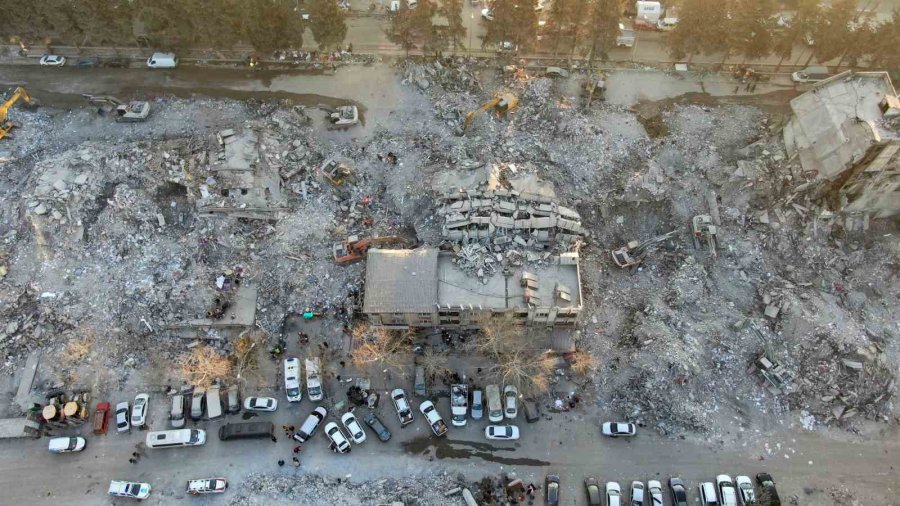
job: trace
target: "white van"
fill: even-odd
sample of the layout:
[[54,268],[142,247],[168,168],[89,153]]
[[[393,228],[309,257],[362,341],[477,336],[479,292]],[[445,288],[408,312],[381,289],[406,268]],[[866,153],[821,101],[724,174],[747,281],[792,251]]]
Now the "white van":
[[806,83],[817,82],[828,78],[830,75],[827,67],[821,66],[811,66],[799,71],[792,73],[792,81],[798,83]]
[[148,448],[168,448],[190,446],[199,446],[205,444],[206,440],[206,431],[198,429],[181,429],[177,430],[152,431],[147,434],[145,443]]
[[298,358],[288,358],[284,360],[284,369],[285,391],[288,402],[300,402],[302,399],[302,393],[300,381],[300,363]]
[[220,389],[218,385],[212,385],[206,392],[206,400],[207,418],[210,420],[215,420],[220,418],[223,416],[223,412],[220,397]]
[[149,59],[148,57],[147,64],[148,68],[176,68],[178,64],[178,59],[174,53],[153,53]]
[[320,362],[318,358],[305,359],[306,373],[306,380],[309,400],[317,402],[322,400],[324,396],[321,382],[320,371]]
[[185,426],[185,411],[184,409],[185,399],[184,395],[179,393],[172,397],[172,405],[170,415],[170,423],[173,428],[179,429]]

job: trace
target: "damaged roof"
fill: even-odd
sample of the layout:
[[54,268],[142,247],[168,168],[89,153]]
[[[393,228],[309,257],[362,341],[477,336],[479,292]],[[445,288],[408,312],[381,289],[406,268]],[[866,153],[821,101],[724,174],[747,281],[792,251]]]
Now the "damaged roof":
[[429,312],[433,310],[438,301],[437,285],[438,275],[438,249],[420,248],[412,250],[399,250],[369,249],[367,256],[365,295],[363,311],[367,313],[406,312]]

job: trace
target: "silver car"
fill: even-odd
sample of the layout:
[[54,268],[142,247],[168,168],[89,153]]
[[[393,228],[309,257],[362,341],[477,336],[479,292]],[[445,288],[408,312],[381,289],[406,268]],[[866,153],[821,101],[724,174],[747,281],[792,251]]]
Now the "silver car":
[[116,405],[115,417],[117,430],[118,433],[123,433],[130,432],[131,427],[130,425],[129,418],[130,406],[128,402],[121,402]]

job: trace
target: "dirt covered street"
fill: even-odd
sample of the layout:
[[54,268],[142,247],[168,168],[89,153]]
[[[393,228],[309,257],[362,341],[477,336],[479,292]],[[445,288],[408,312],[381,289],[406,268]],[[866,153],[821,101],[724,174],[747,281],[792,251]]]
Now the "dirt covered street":
[[[469,63],[399,61],[339,68],[333,75],[190,68],[165,71],[5,67],[0,83],[23,86],[41,103],[38,109],[12,108],[13,135],[0,141],[0,358],[0,419],[19,418],[53,391],[88,392],[90,403],[131,401],[138,392],[151,393],[149,430],[169,429],[170,390],[183,384],[239,386],[242,398],[259,395],[278,399],[278,411],[187,423],[208,431],[207,447],[164,450],[143,449],[143,433],[91,435],[90,424],[53,431],[87,438],[87,450],[77,455],[47,455],[45,439],[0,440],[0,482],[17,502],[103,504],[109,479],[145,480],[154,487],[151,505],[184,498],[184,482],[196,473],[226,476],[231,485],[217,504],[321,504],[322,495],[335,494],[332,504],[464,504],[460,495],[443,495],[456,486],[468,487],[489,505],[491,486],[478,481],[508,472],[539,485],[550,472],[562,476],[563,504],[584,504],[583,477],[620,481],[685,478],[693,504],[697,483],[723,475],[773,474],[784,504],[894,504],[898,482],[896,378],[900,364],[900,229],[897,218],[841,214],[838,192],[827,188],[785,144],[782,133],[793,117],[790,101],[808,89],[773,80],[747,90],[729,76],[619,69],[604,76],[606,91],[588,99],[583,72],[560,78]],[[337,265],[332,245],[350,237],[400,236],[411,246],[439,248],[478,287],[514,268],[548,272],[552,254],[578,253],[580,315],[544,374],[527,395],[542,410],[537,423],[516,422],[523,434],[518,442],[485,441],[485,419],[451,428],[446,440],[432,437],[415,401],[413,426],[401,428],[387,392],[401,386],[412,396],[415,363],[440,357],[429,395],[445,418],[450,416],[449,378],[455,374],[480,387],[498,380],[475,332],[418,330],[387,358],[360,360],[361,342],[378,342],[363,310],[367,262]],[[321,359],[330,421],[339,421],[361,379],[382,397],[375,411],[395,437],[381,444],[373,433],[348,456],[331,453],[322,435],[305,444],[296,470],[282,424],[299,426],[315,406],[306,396],[299,404],[285,401],[283,357]],[[454,240],[447,188],[479,198],[484,191],[539,192],[577,231],[540,248],[536,233],[504,238]],[[147,121],[122,124],[88,104],[82,93],[150,102]],[[224,422],[273,420],[279,442],[219,442],[216,433]],[[633,421],[639,433],[631,439],[602,438],[599,426],[604,421]],[[668,234],[645,249],[625,248],[642,260],[628,269],[617,266],[610,251]],[[342,106],[355,106],[360,123],[340,130],[327,117]],[[519,102],[503,114],[494,103],[466,124],[466,113],[506,93]],[[347,169],[338,182],[322,173],[330,159]],[[780,372],[774,380],[760,372],[760,358]],[[695,233],[698,215],[709,220],[703,234]],[[147,453],[129,470],[128,453]],[[20,385],[37,362],[30,388]]]

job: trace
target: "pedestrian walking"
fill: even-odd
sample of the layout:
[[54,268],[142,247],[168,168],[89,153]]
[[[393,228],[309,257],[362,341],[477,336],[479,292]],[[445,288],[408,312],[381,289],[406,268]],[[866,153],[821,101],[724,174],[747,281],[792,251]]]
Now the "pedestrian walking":
[[298,467],[300,466],[300,462],[298,458],[296,456],[292,458],[294,467]]
[[136,464],[137,460],[133,458],[129,458],[129,462],[132,464]]
[[755,91],[757,84],[754,82],[751,87],[750,91],[751,93],[755,92]]
[[273,435],[271,438],[271,439],[273,443],[277,443],[277,439],[276,436]]
[[289,427],[289,431],[293,433],[294,432],[296,432],[295,426],[291,425]]
[[278,460],[278,462],[277,462],[279,467],[283,466],[284,464],[284,460],[280,460],[282,459]]
[[293,448],[293,453],[298,454],[302,449],[300,445],[298,445]]

